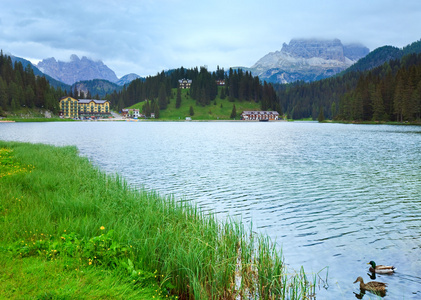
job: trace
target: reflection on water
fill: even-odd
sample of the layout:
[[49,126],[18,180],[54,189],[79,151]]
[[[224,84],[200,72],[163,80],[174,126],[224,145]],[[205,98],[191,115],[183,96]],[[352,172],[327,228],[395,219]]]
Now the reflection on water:
[[253,230],[269,234],[282,248],[286,262],[291,270],[298,270],[302,264],[306,271],[313,274],[318,273],[315,278],[325,278],[328,269],[328,282],[321,281],[317,299],[349,299],[355,296],[376,299],[374,295],[367,293],[361,296],[358,286],[352,283],[358,275],[369,281],[367,261],[374,260],[380,264],[394,264],[398,271],[391,276],[377,275],[377,281],[387,282],[389,286],[385,299],[421,299],[421,174],[421,138],[419,127],[409,126],[393,126],[271,122],[267,123],[215,122],[151,122],[123,123],[77,122],[72,123],[58,123],[0,124],[0,139],[48,143],[58,145],[76,145],[82,154],[109,173],[121,173],[131,184],[157,190],[162,194],[195,201],[203,210],[215,212],[222,218],[229,216],[240,219],[248,226],[252,220]]

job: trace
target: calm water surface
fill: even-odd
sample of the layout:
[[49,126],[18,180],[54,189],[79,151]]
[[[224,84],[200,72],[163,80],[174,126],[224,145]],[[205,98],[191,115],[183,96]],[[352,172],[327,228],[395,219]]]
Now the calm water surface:
[[[369,282],[367,261],[373,260],[380,264],[394,264],[398,271],[392,276],[379,275],[376,280],[389,283],[386,299],[421,299],[421,127],[409,126],[321,124],[310,122],[264,122],[76,122],[71,123],[0,123],[0,139],[45,143],[57,145],[76,145],[81,153],[107,172],[121,174],[133,185],[155,190],[161,194],[194,201],[204,210],[216,212],[221,219],[229,216],[240,219],[248,226],[252,220],[254,231],[265,233],[279,244],[291,272],[304,266],[306,272],[318,277],[317,299],[355,299],[360,289],[353,282],[359,275]],[[368,292],[362,299],[378,299]]]

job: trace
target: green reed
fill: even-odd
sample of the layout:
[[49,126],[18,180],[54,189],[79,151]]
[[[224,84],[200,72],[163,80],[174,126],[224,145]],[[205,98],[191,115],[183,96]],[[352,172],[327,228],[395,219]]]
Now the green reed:
[[169,197],[162,197],[155,192],[142,189],[136,190],[118,175],[107,175],[92,165],[88,159],[79,156],[76,147],[57,147],[0,141],[0,148],[12,149],[17,164],[34,166],[30,172],[21,172],[0,178],[0,192],[3,196],[0,207],[0,243],[10,243],[31,238],[32,231],[59,238],[63,232],[71,233],[87,241],[102,235],[101,228],[113,231],[112,243],[131,245],[130,263],[120,255],[116,266],[123,265],[125,269],[142,270],[156,274],[162,287],[172,294],[177,294],[183,299],[236,299],[240,298],[255,299],[305,299],[314,293],[314,283],[309,282],[302,268],[299,273],[288,274],[281,254],[269,238],[261,235],[251,234],[252,230],[245,230],[240,222],[232,220],[220,221],[212,214],[205,214],[194,204]]

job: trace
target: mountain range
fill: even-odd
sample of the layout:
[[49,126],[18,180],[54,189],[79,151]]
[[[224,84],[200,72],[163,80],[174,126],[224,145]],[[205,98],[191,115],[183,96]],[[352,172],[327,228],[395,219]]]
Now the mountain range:
[[369,49],[363,45],[355,44],[343,45],[339,39],[328,40],[312,39],[292,39],[289,44],[284,43],[281,50],[269,53],[260,59],[249,69],[255,77],[256,75],[262,80],[275,83],[288,83],[298,81],[310,82],[330,77],[346,69],[365,56],[369,53]]
[[80,59],[77,55],[72,54],[69,62],[58,61],[53,57],[42,60],[36,65],[43,73],[48,75],[57,80],[72,86],[75,82],[98,79],[106,80],[119,85],[123,85],[129,83],[130,81],[140,77],[135,74],[129,74],[119,79],[113,70],[112,70],[101,61],[94,61],[84,56]]
[[[397,59],[408,53],[421,51],[420,42],[416,42],[401,49],[390,46],[383,46],[369,53],[369,48],[359,44],[344,45],[339,39],[328,40],[312,39],[292,39],[288,44],[284,43],[280,51],[271,52],[261,58],[251,68],[239,67],[250,72],[255,76],[257,76],[262,80],[273,83],[289,83],[298,81],[311,82],[330,77],[340,72],[348,72],[354,70],[360,71],[373,68],[391,59]],[[73,90],[75,86],[86,93],[88,89],[91,94],[102,96],[114,90],[120,90],[123,86],[140,77],[132,73],[124,76],[119,79],[113,71],[101,61],[94,61],[84,56],[80,58],[76,55],[72,55],[69,62],[58,61],[52,57],[43,60],[36,65],[22,58],[11,56],[13,61],[20,61],[25,68],[30,63],[36,75],[45,75],[51,86],[58,87],[64,90]]]

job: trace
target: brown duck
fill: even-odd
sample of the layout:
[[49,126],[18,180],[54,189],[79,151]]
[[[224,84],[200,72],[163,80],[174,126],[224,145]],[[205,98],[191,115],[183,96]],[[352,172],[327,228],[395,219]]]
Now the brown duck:
[[369,282],[365,283],[364,282],[362,278],[363,277],[358,277],[354,283],[359,282],[360,282],[360,289],[363,290],[367,290],[375,293],[379,293],[381,294],[385,293],[387,284],[385,283],[374,281]]

